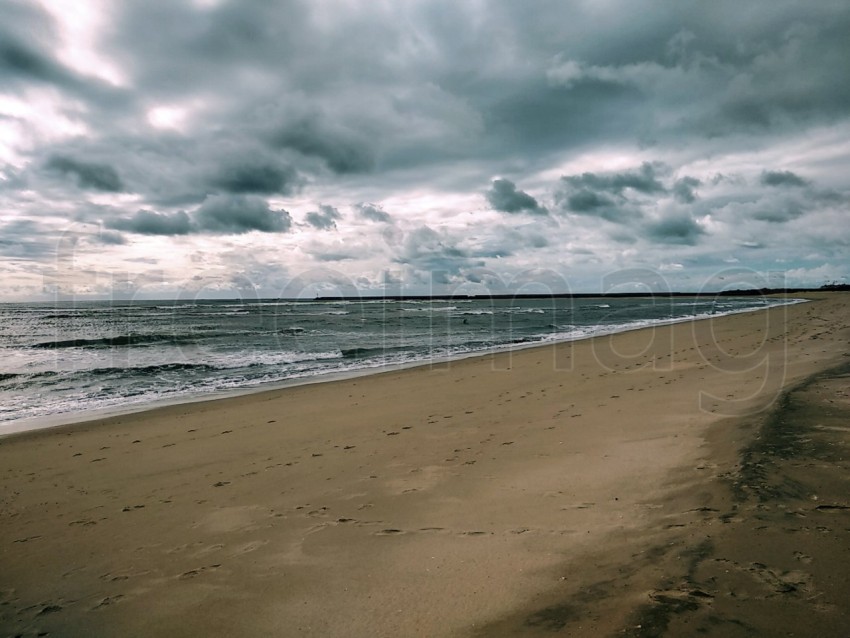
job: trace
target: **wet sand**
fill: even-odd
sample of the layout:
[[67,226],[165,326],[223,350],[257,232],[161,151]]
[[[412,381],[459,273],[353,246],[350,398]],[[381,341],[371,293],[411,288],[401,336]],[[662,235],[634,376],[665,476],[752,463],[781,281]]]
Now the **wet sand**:
[[812,303],[737,315],[241,397],[166,408],[0,439],[0,635],[120,636],[273,635],[335,636],[668,635],[773,635],[785,633],[835,635],[848,624],[846,563],[850,512],[846,498],[848,383],[841,366],[848,360],[849,296],[823,293]]

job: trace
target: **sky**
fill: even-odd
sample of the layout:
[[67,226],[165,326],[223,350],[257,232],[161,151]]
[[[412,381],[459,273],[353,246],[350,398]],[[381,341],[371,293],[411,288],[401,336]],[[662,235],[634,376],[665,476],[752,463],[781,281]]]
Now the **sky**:
[[311,297],[316,295],[455,294],[642,291],[706,291],[765,286],[817,286],[850,278],[850,4],[843,0],[714,0],[449,0],[0,0],[0,301],[76,298]]

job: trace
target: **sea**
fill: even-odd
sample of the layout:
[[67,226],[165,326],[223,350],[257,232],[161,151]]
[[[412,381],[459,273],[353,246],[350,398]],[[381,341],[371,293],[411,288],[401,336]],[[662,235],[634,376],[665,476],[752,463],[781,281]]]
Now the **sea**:
[[709,297],[442,299],[277,300],[105,301],[0,304],[0,433],[78,420],[97,414],[132,411],[163,403],[176,403],[259,389],[358,374],[552,342],[575,340],[659,324],[754,310],[790,301],[758,296],[713,296]]

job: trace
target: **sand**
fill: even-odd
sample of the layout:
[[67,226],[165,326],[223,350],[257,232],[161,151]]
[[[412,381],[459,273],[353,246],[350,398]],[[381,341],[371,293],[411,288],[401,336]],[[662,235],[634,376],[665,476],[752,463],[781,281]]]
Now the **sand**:
[[350,379],[160,409],[0,438],[0,635],[103,636],[535,636],[776,635],[777,628],[794,635],[842,635],[850,621],[847,563],[850,534],[847,449],[850,406],[847,377],[850,295],[813,294],[814,302]]

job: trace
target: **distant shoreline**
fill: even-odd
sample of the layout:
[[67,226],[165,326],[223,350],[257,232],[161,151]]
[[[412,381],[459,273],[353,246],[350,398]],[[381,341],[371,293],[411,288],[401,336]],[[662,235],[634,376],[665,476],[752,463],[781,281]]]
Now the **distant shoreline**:
[[361,295],[336,295],[320,296],[310,300],[298,299],[283,299],[279,301],[377,301],[455,301],[461,299],[470,299],[474,301],[485,301],[489,299],[619,299],[685,297],[750,297],[776,295],[792,295],[816,292],[850,292],[850,285],[835,285],[816,288],[754,288],[750,290],[724,290],[716,292],[680,292],[672,291],[650,292],[569,292],[520,294],[508,293],[485,295],[377,295],[373,296]]
[[453,301],[457,300],[520,299],[570,299],[619,298],[692,298],[784,295],[831,291],[850,291],[850,286],[839,286],[827,288],[769,288],[746,290],[737,290],[713,292],[678,292],[674,291],[650,292],[586,293],[514,294],[510,293],[494,294],[448,295],[391,295],[369,296],[320,296],[310,300],[319,302],[376,300],[393,301]]
[[308,298],[272,297],[259,297],[248,299],[241,297],[143,298],[78,298],[72,297],[47,300],[2,301],[0,305],[21,304],[34,304],[45,305],[53,303],[157,303],[217,302],[228,303],[238,302],[253,303],[271,302],[304,303],[399,301],[432,301],[489,300],[578,299],[651,298],[704,298],[769,296],[835,292],[850,292],[850,284],[832,284],[819,287],[741,289],[707,292],[668,291],[568,293],[518,293],[425,295],[409,294],[387,295],[333,295]]

